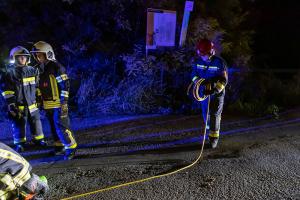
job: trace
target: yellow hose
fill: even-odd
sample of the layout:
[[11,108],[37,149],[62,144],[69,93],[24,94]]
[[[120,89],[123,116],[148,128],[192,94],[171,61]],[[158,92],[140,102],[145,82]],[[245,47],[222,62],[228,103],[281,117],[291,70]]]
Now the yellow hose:
[[199,79],[195,82],[193,89],[193,96],[195,100],[199,101],[203,101],[209,96],[203,95],[202,98],[199,94],[200,87],[203,82],[205,79],[201,79],[203,78]]
[[[157,175],[150,177],[134,181],[121,184],[113,186],[111,186],[97,190],[81,194],[65,198],[61,199],[62,200],[69,200],[73,199],[90,195],[114,189],[131,185],[147,181],[154,179],[163,177],[171,175],[179,172],[189,168],[193,166],[201,159],[203,152],[205,142],[206,134],[207,120],[205,122],[205,127],[203,137],[202,146],[199,155],[195,161],[188,165],[179,169],[175,170],[174,171],[159,175]],[[206,119],[209,119],[208,118],[209,110],[210,98],[208,95],[208,106],[206,115]],[[200,82],[199,86],[201,84]]]

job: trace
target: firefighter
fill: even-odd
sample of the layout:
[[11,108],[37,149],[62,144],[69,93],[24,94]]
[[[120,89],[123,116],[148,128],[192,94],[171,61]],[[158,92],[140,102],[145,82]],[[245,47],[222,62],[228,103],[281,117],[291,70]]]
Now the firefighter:
[[20,152],[24,151],[26,140],[26,129],[27,121],[29,120],[30,127],[33,138],[33,142],[38,145],[45,146],[44,136],[41,123],[39,110],[37,106],[36,97],[36,89],[38,81],[38,70],[28,65],[30,58],[30,52],[22,46],[17,46],[10,51],[10,57],[12,65],[6,69],[4,76],[2,79],[1,90],[2,88],[2,94],[6,101],[7,105],[9,118],[12,120],[13,135],[14,143],[16,146],[16,151]]
[[6,145],[0,142],[0,200],[15,199],[34,199],[31,197],[36,197],[45,193],[49,190],[47,180],[45,176],[40,177],[31,172],[32,169],[29,163],[20,155],[12,149]]
[[[209,132],[209,144],[208,144],[210,148],[216,148],[219,140],[220,125],[221,121],[221,116],[223,108],[225,93],[225,88],[227,84],[228,80],[228,76],[226,64],[222,58],[215,55],[215,51],[213,47],[213,43],[207,39],[201,39],[197,44],[196,48],[198,56],[194,63],[192,67],[192,72],[191,76],[193,84],[198,84],[204,79],[202,83],[204,87],[203,94],[205,96],[210,96],[210,100],[209,113],[207,114],[208,98],[200,102],[201,104],[203,118],[205,122],[207,121],[208,126],[206,127]],[[208,120],[206,118],[208,116]]]
[[73,132],[70,128],[70,121],[68,113],[68,102],[70,86],[70,82],[68,76],[64,67],[60,63],[56,61],[54,52],[50,44],[40,41],[33,45],[32,53],[35,59],[39,64],[37,66],[40,72],[40,78],[39,87],[41,94],[43,108],[49,121],[51,126],[51,130],[54,140],[55,151],[56,155],[64,153],[64,159],[68,160],[73,158],[77,147]]

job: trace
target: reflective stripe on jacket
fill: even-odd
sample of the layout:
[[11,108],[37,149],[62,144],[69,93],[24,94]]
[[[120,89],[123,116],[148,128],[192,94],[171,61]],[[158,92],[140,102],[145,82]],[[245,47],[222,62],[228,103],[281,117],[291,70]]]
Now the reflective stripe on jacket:
[[31,171],[31,167],[29,163],[21,156],[16,152],[6,145],[0,142],[0,195],[0,199],[6,199],[6,194],[14,190],[19,186],[22,186],[25,182],[31,178],[30,171]]
[[25,66],[21,67],[19,66],[15,66],[9,68],[4,76],[1,88],[2,92],[2,95],[5,99],[8,104],[13,103],[14,103],[20,106],[28,106],[30,113],[33,113],[38,110],[36,104],[36,90],[38,83],[38,70],[30,66]]
[[208,62],[203,61],[201,58],[198,58],[192,67],[192,72],[191,79],[194,80],[198,78],[203,78],[210,81],[218,92],[222,92],[227,84],[228,80],[228,74],[226,65],[225,61],[221,58],[217,56],[212,56]]
[[59,63],[56,61],[49,61],[45,64],[41,64],[39,65],[40,77],[39,87],[43,101],[44,109],[46,109],[59,108],[62,102],[64,101],[68,101],[69,96],[70,84],[69,78],[64,67]]

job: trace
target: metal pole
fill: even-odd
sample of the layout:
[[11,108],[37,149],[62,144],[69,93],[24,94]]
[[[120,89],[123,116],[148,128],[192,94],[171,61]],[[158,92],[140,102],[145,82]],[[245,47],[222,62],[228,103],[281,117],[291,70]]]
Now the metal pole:
[[184,16],[183,18],[181,32],[179,46],[183,46],[185,44],[187,32],[188,26],[189,21],[190,13],[193,9],[193,7],[194,1],[186,1],[185,4]]

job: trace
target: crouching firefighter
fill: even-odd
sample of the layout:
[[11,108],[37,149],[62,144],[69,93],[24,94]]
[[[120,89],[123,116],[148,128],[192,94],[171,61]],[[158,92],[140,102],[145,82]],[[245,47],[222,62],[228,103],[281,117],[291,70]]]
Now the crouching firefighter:
[[45,146],[44,136],[41,123],[39,110],[37,106],[36,99],[36,89],[38,82],[38,70],[28,65],[30,57],[30,54],[28,50],[21,46],[17,46],[10,51],[10,57],[12,64],[6,71],[2,80],[1,86],[2,94],[6,101],[7,105],[9,118],[12,120],[13,135],[14,143],[16,146],[16,151],[20,152],[24,151],[26,140],[26,129],[27,121],[29,120],[31,132],[33,139],[34,143],[38,145]]
[[31,167],[29,163],[20,155],[12,149],[6,145],[0,142],[0,200],[9,200],[11,199],[16,200],[20,200],[24,199],[29,200],[37,198],[46,193],[49,189],[46,177],[42,176],[40,177],[31,172]]
[[70,121],[68,113],[68,102],[70,86],[70,82],[67,74],[65,68],[61,64],[56,61],[54,52],[52,48],[47,42],[40,41],[35,43],[31,52],[38,63],[38,67],[40,74],[40,78],[39,87],[41,94],[43,108],[50,123],[52,135],[53,135],[55,150],[56,155],[64,154],[64,159],[68,160],[73,158],[77,147],[77,144],[72,131],[70,128]]
[[[225,88],[227,84],[228,80],[227,68],[224,60],[216,55],[213,47],[213,43],[207,39],[201,39],[198,43],[196,47],[198,56],[194,63],[192,67],[192,82],[191,84],[194,98],[201,103],[202,114],[205,124],[207,124],[206,128],[209,133],[209,144],[208,144],[210,148],[216,148],[219,140],[220,125],[221,121],[221,116],[223,108],[225,93]],[[206,97],[210,96],[210,98]]]

